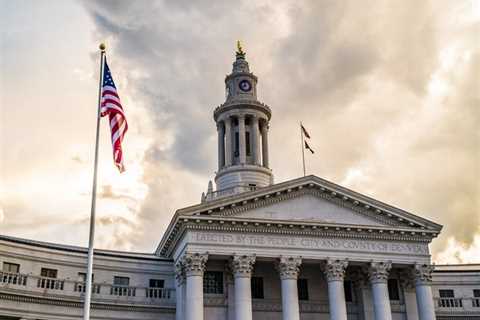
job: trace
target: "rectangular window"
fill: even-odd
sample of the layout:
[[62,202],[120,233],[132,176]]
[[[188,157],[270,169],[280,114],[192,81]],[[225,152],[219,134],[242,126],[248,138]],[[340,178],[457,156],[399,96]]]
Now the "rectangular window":
[[309,300],[308,286],[308,282],[307,279],[298,279],[297,284],[298,292],[298,296],[299,300]]
[[476,298],[480,298],[480,289],[474,289],[473,292],[473,296]]
[[44,277],[53,278],[57,278],[57,271],[56,269],[42,268],[41,269],[41,276]]
[[251,151],[250,136],[250,132],[246,131],[245,133],[246,149],[246,155],[249,156],[251,155]]
[[113,283],[114,285],[123,286],[129,286],[129,277],[114,276],[114,279]]
[[439,292],[440,298],[454,298],[454,290],[450,289],[440,289]]
[[235,132],[235,139],[234,143],[235,143],[234,153],[235,157],[238,157],[239,155],[239,132]]
[[[80,272],[78,274],[78,282],[86,282],[86,273]],[[94,279],[94,274],[92,274],[92,283]]]
[[19,273],[20,269],[20,265],[18,264],[6,262],[3,262],[3,270],[4,272],[13,273]]
[[164,288],[164,280],[162,279],[150,279],[149,282],[149,287],[152,288]]
[[252,277],[251,280],[251,284],[252,298],[255,299],[264,299],[264,293],[263,282],[263,278],[259,277]]
[[353,302],[353,285],[352,281],[348,280],[345,280],[344,282],[344,286],[345,298],[346,302]]
[[223,272],[211,271],[207,271],[204,273],[203,288],[204,293],[209,294],[223,294]]
[[390,300],[400,300],[400,296],[399,289],[398,280],[396,279],[388,279],[388,288],[389,296]]

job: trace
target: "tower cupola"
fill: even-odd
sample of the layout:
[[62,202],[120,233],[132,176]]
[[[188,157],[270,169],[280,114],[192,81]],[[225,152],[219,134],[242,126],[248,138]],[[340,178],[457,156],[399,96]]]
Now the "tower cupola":
[[269,107],[257,100],[257,88],[258,78],[250,71],[245,52],[238,41],[236,55],[231,74],[227,75],[225,79],[226,93],[226,101],[215,109],[214,116],[218,133],[218,170],[215,177],[216,191],[206,195],[205,200],[252,190],[273,184],[273,175],[269,167],[268,146],[268,136],[269,122],[271,118],[271,111]]

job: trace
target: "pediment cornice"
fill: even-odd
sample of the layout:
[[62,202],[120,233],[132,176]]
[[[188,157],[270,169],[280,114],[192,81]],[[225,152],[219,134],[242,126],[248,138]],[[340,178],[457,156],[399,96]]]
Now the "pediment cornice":
[[[181,223],[180,217],[189,221],[195,216],[200,220],[217,220],[217,218],[241,220],[241,214],[249,210],[266,206],[293,198],[310,195],[320,198],[353,211],[385,225],[379,229],[390,230],[402,230],[402,232],[415,232],[420,234],[425,233],[430,240],[440,232],[442,226],[433,222],[343,187],[315,176],[308,176],[278,184],[263,188],[226,197],[178,210],[172,220],[157,249],[156,254],[164,253],[168,251],[164,246],[168,246],[177,234]],[[322,227],[329,227],[329,224],[316,223],[315,225]],[[348,224],[337,228],[352,228]],[[295,225],[300,222],[290,222],[286,224]],[[255,223],[261,223],[253,219],[249,219]],[[372,231],[377,228],[368,226]],[[310,224],[301,222],[305,225]]]

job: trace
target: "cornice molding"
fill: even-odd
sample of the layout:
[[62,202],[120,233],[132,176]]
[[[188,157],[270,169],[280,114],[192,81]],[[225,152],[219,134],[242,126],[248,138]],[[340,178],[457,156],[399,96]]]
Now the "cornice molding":
[[[79,300],[65,299],[52,298],[28,295],[22,295],[11,293],[0,292],[0,300],[5,300],[24,303],[37,304],[52,305],[71,308],[83,308],[83,301]],[[100,303],[93,301],[91,305],[92,309],[104,310],[123,311],[145,312],[164,313],[175,313],[175,305],[173,304],[165,306],[147,305],[135,304]]]

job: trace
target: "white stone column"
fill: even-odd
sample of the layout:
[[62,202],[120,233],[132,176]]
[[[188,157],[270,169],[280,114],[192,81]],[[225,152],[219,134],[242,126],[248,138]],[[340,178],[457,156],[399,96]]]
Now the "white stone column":
[[238,116],[239,132],[239,160],[242,165],[246,163],[246,144],[245,115],[241,114]]
[[324,272],[328,283],[329,311],[331,320],[347,320],[347,314],[345,297],[344,286],[344,278],[346,269],[348,265],[348,260],[336,260],[329,259],[321,266]]
[[225,129],[224,125],[222,121],[217,122],[218,142],[218,170],[220,171],[225,165]]
[[183,258],[183,262],[186,278],[186,291],[185,320],[204,320],[203,288],[203,276],[208,258],[208,254],[190,253],[186,253]]
[[391,269],[391,262],[371,262],[368,271],[370,283],[371,283],[373,299],[374,308],[375,320],[392,320],[392,315],[387,283],[390,269]]
[[297,281],[300,270],[299,269],[302,261],[300,257],[284,257],[282,256],[277,263],[277,268],[279,272],[281,281],[282,307],[282,320],[299,320],[300,316]]
[[251,133],[252,131],[252,148],[253,164],[257,166],[260,162],[260,142],[259,123],[259,119],[255,114],[252,118]]
[[269,167],[268,146],[268,122],[265,120],[261,127],[262,141],[262,152],[263,166],[267,168]]
[[225,126],[225,159],[226,165],[227,167],[232,165],[233,161],[232,142],[232,128],[231,126],[232,122],[231,118],[227,118],[224,122]]
[[414,266],[415,278],[415,282],[417,303],[419,318],[419,320],[435,320],[435,312],[432,292],[431,287],[432,278],[432,274],[434,267],[431,265],[424,264],[422,265],[418,264]]
[[234,296],[235,320],[252,320],[252,309],[251,286],[251,275],[253,270],[253,266],[255,262],[255,255],[234,255],[231,261],[231,268],[234,275]]
[[184,265],[183,267],[182,261],[178,261],[175,265],[176,289],[176,320],[184,320],[184,315],[185,309],[184,311],[185,303],[184,294],[185,278]]
[[227,293],[227,320],[235,320],[235,296],[234,292],[235,288],[234,283],[234,279],[232,271],[228,262],[225,267],[226,271],[226,275]]

